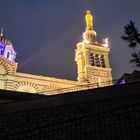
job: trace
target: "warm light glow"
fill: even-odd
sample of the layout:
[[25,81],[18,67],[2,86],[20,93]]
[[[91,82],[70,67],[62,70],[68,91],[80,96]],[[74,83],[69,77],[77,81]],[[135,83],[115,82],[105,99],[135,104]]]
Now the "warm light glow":
[[85,43],[89,44],[87,43],[91,43],[87,40],[83,40],[83,44]]
[[98,78],[98,84],[101,85],[101,80],[102,79]]
[[109,38],[105,38],[104,40],[103,38],[103,46],[105,47],[109,47]]

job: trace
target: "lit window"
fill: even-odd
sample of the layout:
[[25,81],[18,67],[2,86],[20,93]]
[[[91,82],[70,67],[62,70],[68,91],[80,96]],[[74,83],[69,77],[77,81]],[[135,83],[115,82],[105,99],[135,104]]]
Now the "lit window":
[[118,83],[121,84],[125,84],[126,83],[125,79],[123,79]]
[[10,56],[10,52],[7,52],[7,58],[8,60]]
[[1,44],[0,46],[0,55],[3,55],[4,53],[4,48]]

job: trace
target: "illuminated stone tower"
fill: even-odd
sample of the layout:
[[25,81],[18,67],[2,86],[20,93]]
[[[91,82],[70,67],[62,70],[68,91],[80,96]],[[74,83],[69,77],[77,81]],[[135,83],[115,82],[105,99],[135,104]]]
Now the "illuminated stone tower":
[[83,42],[78,43],[77,45],[75,61],[77,62],[78,72],[78,80],[79,82],[98,83],[98,85],[102,85],[103,83],[103,86],[113,83],[108,81],[112,81],[111,70],[108,57],[110,50],[108,43],[108,38],[103,40],[105,41],[102,43],[98,43],[96,40],[96,33],[93,29],[93,17],[90,12],[91,11],[87,11],[85,18],[86,24],[86,28],[84,33],[83,34]]

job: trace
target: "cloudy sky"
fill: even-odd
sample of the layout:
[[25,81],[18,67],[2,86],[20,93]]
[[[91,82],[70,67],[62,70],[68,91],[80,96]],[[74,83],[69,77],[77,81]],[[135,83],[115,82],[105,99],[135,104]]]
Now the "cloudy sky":
[[3,0],[0,4],[0,27],[4,27],[4,34],[13,44],[14,48],[17,53],[18,71],[28,73],[48,76],[68,79],[73,80],[77,80],[77,67],[75,61],[75,54],[76,44],[82,40],[82,34],[85,29],[85,23],[84,18],[86,10],[90,10],[93,14],[94,18],[94,29],[97,33],[97,41],[101,42],[104,37],[109,37],[110,43],[111,52],[109,56],[111,65],[113,78],[115,79],[119,78],[122,74],[127,72],[131,72],[135,69],[133,64],[130,64],[129,61],[131,58],[131,54],[132,50],[128,48],[126,42],[122,41],[121,37],[123,34],[123,27],[131,20],[135,21],[136,27],[140,30],[140,15],[139,17],[140,7],[139,9],[140,1],[138,0],[82,0]]

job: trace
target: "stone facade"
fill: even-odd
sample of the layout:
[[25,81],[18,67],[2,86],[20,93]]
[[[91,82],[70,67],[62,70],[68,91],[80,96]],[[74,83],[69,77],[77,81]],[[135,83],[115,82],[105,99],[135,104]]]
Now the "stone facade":
[[[108,55],[110,50],[109,48],[106,48],[102,46],[95,44],[78,43],[77,46],[76,55],[76,59],[78,67],[78,81],[87,82],[85,81],[92,83],[105,83],[107,81],[112,81],[111,70],[109,63]],[[89,60],[92,59],[94,60]],[[94,62],[89,62],[92,61]],[[103,61],[105,62],[100,62]]]
[[[76,58],[78,69],[78,81],[74,81],[68,80],[49,77],[44,76],[40,76],[22,73],[17,72],[17,64],[15,61],[16,56],[16,52],[14,51],[12,43],[8,39],[3,36],[3,33],[1,33],[0,40],[0,89],[10,90],[17,91],[32,93],[37,93],[50,95],[53,94],[57,94],[61,93],[74,91],[81,90],[89,88],[95,88],[101,86],[107,86],[111,84],[112,83],[107,83],[107,82],[112,80],[111,74],[111,70],[109,64],[108,55],[110,50],[109,48],[104,46],[105,44],[102,45],[97,43],[95,39],[96,39],[96,32],[89,26],[92,26],[92,19],[91,21],[92,16],[89,11],[87,20],[85,20],[89,23],[87,25],[88,27],[83,35],[84,39],[82,43],[78,43],[77,46],[76,54]],[[90,61],[95,61],[91,63]]]

